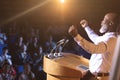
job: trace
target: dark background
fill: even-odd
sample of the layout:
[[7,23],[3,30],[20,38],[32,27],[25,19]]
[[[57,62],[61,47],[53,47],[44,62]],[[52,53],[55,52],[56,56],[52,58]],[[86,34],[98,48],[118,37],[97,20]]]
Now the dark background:
[[[120,12],[119,0],[65,0],[65,3],[63,4],[60,3],[59,0],[50,0],[50,1],[41,7],[39,7],[26,14],[22,16],[17,19],[18,21],[21,20],[26,20],[32,24],[51,24],[59,23],[60,24],[67,23],[65,24],[75,23],[79,23],[79,20],[83,19],[81,18],[86,18],[92,22],[90,23],[95,23],[99,21],[103,17],[105,13],[110,12]],[[4,21],[13,17],[35,6],[42,3],[47,0],[1,0],[0,3],[0,22],[4,22]]]
[[[84,30],[80,27],[79,22],[80,20],[85,18],[86,19],[89,21],[89,25],[99,34],[98,29],[99,31],[101,21],[106,13],[111,12],[116,12],[120,15],[120,11],[119,0],[65,0],[65,4],[61,4],[59,0],[1,0],[0,3],[0,27],[8,28],[9,27],[14,26],[14,23],[16,23],[16,27],[26,28],[26,29],[30,27],[36,27],[41,30],[41,34],[47,30],[51,34],[55,36],[56,37],[56,41],[60,39],[62,37],[58,37],[61,36],[68,35],[67,31],[69,27],[69,26],[73,24],[77,26],[79,30],[79,33],[86,38],[87,38],[87,36]],[[42,3],[47,2],[44,4]],[[34,7],[39,6],[36,8]],[[40,5],[43,4],[42,6]]]
[[[99,31],[101,21],[106,13],[111,12],[115,12],[119,14],[120,14],[120,1],[118,0],[65,0],[65,3],[63,4],[60,3],[59,0],[0,0],[0,27],[5,28],[6,31],[7,29],[8,28],[14,26],[19,28],[19,30],[25,29],[25,30],[30,28],[31,26],[40,30],[40,34],[41,38],[42,38],[46,37],[42,34],[46,34],[45,33],[53,35],[54,39],[56,42],[65,36],[67,36],[67,38],[71,38],[71,36],[69,36],[68,32],[67,32],[70,25],[74,24],[79,29],[79,33],[85,38],[89,40],[84,29],[81,28],[79,22],[82,19],[86,19],[89,21],[89,25],[99,34],[98,29]],[[71,50],[72,48],[73,47],[69,46],[73,44],[73,41],[71,44],[70,41],[68,47],[69,49],[67,50]],[[26,33],[27,35],[27,32]]]
[[[15,21],[18,25],[27,26],[33,26],[38,27],[41,29],[45,29],[52,25],[55,28],[51,28],[57,30],[56,33],[60,34],[68,29],[68,27],[64,27],[60,25],[64,25],[69,26],[73,24],[79,26],[79,21],[84,18],[88,20],[92,28],[96,31],[99,29],[101,20],[102,20],[104,15],[108,12],[115,12],[120,13],[120,11],[119,0],[65,0],[65,3],[63,4],[60,3],[59,0],[51,0],[42,6],[32,10],[18,17],[17,15],[18,15],[30,9],[31,8],[35,7],[35,6],[40,4],[46,1],[47,0],[1,0],[0,3],[0,26],[12,25]],[[83,32],[81,28],[81,33],[82,31],[84,35],[84,30]],[[59,28],[58,26],[59,24]]]

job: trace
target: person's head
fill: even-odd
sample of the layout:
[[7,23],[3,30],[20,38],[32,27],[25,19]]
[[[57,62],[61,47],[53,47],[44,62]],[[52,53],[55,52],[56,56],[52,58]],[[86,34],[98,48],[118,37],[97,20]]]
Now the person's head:
[[10,65],[6,63],[7,64],[4,64],[2,69],[4,73],[8,73],[10,71],[11,67]]
[[18,38],[17,36],[16,43],[18,44],[23,42],[23,36],[19,36]]
[[21,49],[24,53],[25,52],[27,51],[27,45],[23,44],[21,47]]
[[28,73],[31,72],[31,68],[30,64],[25,64],[24,66],[24,70],[26,74],[30,74]]
[[49,35],[49,39],[48,37],[49,41],[53,41],[53,39],[52,35]]
[[23,42],[23,37],[21,35],[19,38],[19,42]]
[[32,38],[32,42],[35,43],[39,42],[38,41],[38,38],[36,36]]
[[43,50],[42,46],[39,46],[38,51],[40,54],[44,51]]
[[8,48],[6,47],[5,46],[2,50],[3,54],[7,54],[8,52]]
[[114,13],[107,13],[104,17],[104,18],[101,23],[101,27],[99,31],[100,31],[100,33],[112,32],[116,32],[117,27],[118,28],[120,20],[120,16],[118,14]]

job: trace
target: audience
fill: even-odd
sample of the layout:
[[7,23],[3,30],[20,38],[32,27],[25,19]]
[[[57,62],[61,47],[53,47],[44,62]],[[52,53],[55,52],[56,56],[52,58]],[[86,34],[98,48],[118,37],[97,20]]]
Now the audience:
[[54,36],[50,35],[47,37],[47,41],[45,43],[45,49],[46,53],[50,53],[52,49],[54,49],[56,47],[56,43],[53,41],[53,37]]
[[28,52],[29,52],[32,57],[34,53],[37,52],[37,49],[39,45],[38,40],[38,38],[37,37],[33,37],[31,41],[29,42],[27,43],[29,43],[28,46]]
[[2,51],[2,55],[0,57],[0,67],[2,67],[6,61],[9,65],[12,65],[11,55],[8,54],[8,48],[6,47],[4,47]]
[[1,32],[3,31],[0,29],[0,44],[6,44],[7,38],[6,34]]
[[33,61],[32,68],[34,69],[32,69],[36,76],[36,79],[39,80],[37,79],[41,79],[45,80],[45,76],[46,78],[45,73],[43,70],[43,58],[45,54],[43,51],[43,50],[42,46],[39,46],[36,53],[35,52],[33,56],[32,57]]
[[16,74],[16,72],[14,68],[10,65],[6,63],[5,63],[2,68],[2,73],[0,73],[0,80],[15,80]]
[[37,80],[35,78],[35,74],[31,71],[31,67],[30,64],[24,64],[24,71],[19,75],[18,80]]
[[20,73],[23,72],[24,68],[23,69],[23,65],[27,63],[32,64],[32,62],[33,64],[32,59],[30,55],[27,51],[27,47],[24,43],[21,47],[21,49],[19,50],[20,51],[15,54],[17,56],[15,58],[17,59],[13,62],[15,62],[15,66],[17,66],[17,70],[19,74]]
[[[47,32],[47,35],[45,31],[45,33],[41,30],[43,33],[44,34],[40,34],[40,29],[38,28],[30,27],[29,29],[22,26],[22,28],[17,26],[17,23],[14,24],[14,25],[6,27],[3,27],[6,29],[2,30],[4,28],[0,28],[0,80],[22,80],[26,79],[30,80],[46,80],[46,74],[43,70],[43,59],[44,55],[45,55],[51,52],[52,48],[53,49],[55,50],[53,52],[62,51],[63,46],[56,49],[55,49],[57,44],[56,43],[55,38],[51,33]],[[68,48],[64,48],[64,50],[68,51],[70,51],[66,49]],[[10,73],[9,75],[7,72],[8,70]],[[28,76],[32,78],[29,79]],[[7,67],[5,67],[6,65],[7,63]],[[42,36],[46,35],[45,36],[45,37]],[[5,73],[7,74],[6,76]],[[6,72],[4,71],[6,70]],[[30,67],[27,67],[28,66]],[[30,75],[31,74],[33,75]],[[7,76],[7,79],[6,77]]]

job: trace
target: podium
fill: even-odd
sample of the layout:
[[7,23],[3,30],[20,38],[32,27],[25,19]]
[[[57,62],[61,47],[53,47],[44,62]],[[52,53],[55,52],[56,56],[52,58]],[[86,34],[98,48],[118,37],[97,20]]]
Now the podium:
[[89,60],[80,56],[70,53],[62,53],[63,56],[62,57],[58,57],[56,58],[50,59],[46,56],[44,56],[43,68],[44,72],[48,73],[47,74],[47,80],[80,80],[81,76],[82,78],[82,73],[88,69],[88,66]]

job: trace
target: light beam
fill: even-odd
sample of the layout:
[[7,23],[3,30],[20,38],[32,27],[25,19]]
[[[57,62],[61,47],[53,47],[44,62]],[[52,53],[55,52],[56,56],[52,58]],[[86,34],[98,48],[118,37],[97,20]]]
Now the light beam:
[[43,2],[38,4],[39,5],[33,6],[33,7],[26,10],[18,14],[17,15],[10,18],[1,23],[0,24],[1,25],[3,25],[10,22],[14,20],[27,14],[28,13],[32,12],[33,11],[38,8],[43,6],[51,0],[47,0]]

